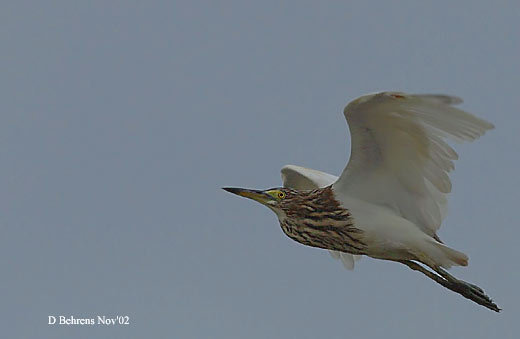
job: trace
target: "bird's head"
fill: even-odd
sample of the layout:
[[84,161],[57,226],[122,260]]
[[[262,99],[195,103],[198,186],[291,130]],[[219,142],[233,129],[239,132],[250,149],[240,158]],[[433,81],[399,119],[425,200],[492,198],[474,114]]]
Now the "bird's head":
[[223,189],[231,193],[254,200],[268,207],[276,213],[280,222],[287,220],[297,221],[304,219],[320,220],[326,218],[331,218],[334,220],[346,219],[350,218],[350,213],[336,200],[331,186],[313,190],[306,190],[300,191],[287,188],[276,188],[264,190],[255,190],[239,188],[231,188],[227,187]]
[[266,206],[275,212],[279,218],[284,216],[286,211],[298,196],[298,192],[294,190],[286,188],[275,188],[264,190],[257,190],[238,188],[225,187],[224,190],[234,194],[254,200]]

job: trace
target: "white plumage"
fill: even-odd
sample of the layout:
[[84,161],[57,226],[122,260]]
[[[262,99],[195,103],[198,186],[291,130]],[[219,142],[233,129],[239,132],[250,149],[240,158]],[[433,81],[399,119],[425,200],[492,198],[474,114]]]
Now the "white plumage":
[[[350,160],[340,177],[322,172],[293,165],[284,166],[281,171],[284,188],[269,189],[264,191],[229,187],[223,188],[228,192],[252,199],[268,207],[277,215],[282,229],[287,236],[305,245],[329,249],[332,257],[340,260],[346,269],[353,269],[359,253],[374,258],[398,262],[424,274],[441,285],[467,298],[496,312],[501,310],[480,287],[453,277],[444,269],[456,265],[466,266],[469,258],[463,253],[444,245],[436,234],[446,214],[446,196],[451,190],[451,182],[448,173],[455,168],[453,162],[459,157],[447,141],[473,141],[494,125],[452,106],[461,102],[459,98],[443,95],[413,95],[396,92],[383,92],[363,96],[349,103],[344,111],[352,139]],[[428,266],[430,270],[420,264]]]
[[[442,95],[412,95],[395,92],[383,92],[363,96],[349,103],[344,111],[351,133],[351,156],[348,164],[339,178],[330,174],[289,164],[281,169],[284,187],[306,190],[332,185],[337,199],[352,213],[356,225],[365,232],[372,251],[367,255],[382,259],[409,260],[411,254],[430,266],[448,267],[467,264],[467,256],[442,244],[436,234],[446,213],[446,196],[451,190],[451,182],[447,174],[454,168],[453,161],[459,156],[447,143],[448,138],[455,141],[473,141],[494,125],[452,106],[461,102],[459,98]],[[352,269],[356,258],[350,254],[331,251],[333,257],[341,260],[345,268]]]

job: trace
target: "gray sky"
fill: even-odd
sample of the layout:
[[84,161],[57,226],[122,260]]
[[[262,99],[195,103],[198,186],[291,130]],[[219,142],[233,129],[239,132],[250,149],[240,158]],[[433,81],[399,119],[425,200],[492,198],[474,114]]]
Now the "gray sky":
[[[518,332],[520,275],[518,271],[519,127],[520,31],[518,2],[460,1],[344,1],[340,2],[294,1],[184,1],[4,1],[0,11],[1,70],[0,87],[0,251],[1,325],[5,338],[320,338],[514,338]],[[339,174],[348,160],[349,136],[341,110],[350,99],[377,90],[449,93],[465,98],[463,108],[494,123],[497,128],[473,144],[460,145],[449,214],[439,234],[447,244],[470,255],[470,267],[452,269],[454,275],[482,286],[505,311],[498,315],[461,297],[401,265],[364,258],[352,273],[345,270],[324,251],[299,245],[283,235],[271,210],[219,190],[223,186],[266,188],[280,185],[279,169],[288,162]],[[129,326],[47,326],[47,315],[83,317],[129,315]]]

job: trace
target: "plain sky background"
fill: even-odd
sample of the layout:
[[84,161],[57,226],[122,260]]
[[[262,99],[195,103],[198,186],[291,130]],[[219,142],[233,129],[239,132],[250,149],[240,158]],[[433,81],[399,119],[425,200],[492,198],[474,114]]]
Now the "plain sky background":
[[[518,338],[520,323],[519,223],[520,9],[519,1],[433,1],[3,1],[0,7],[0,290],[0,322],[3,338]],[[364,258],[351,273],[325,251],[302,246],[283,236],[274,214],[264,207],[220,190],[222,186],[266,188],[280,185],[279,169],[288,162],[339,174],[348,160],[350,141],[342,111],[347,102],[363,94],[380,90],[445,93],[461,96],[466,102],[460,107],[494,123],[497,128],[474,143],[459,145],[449,214],[439,234],[447,244],[470,255],[470,267],[452,269],[454,275],[482,286],[504,310],[498,315],[463,298],[401,265]],[[83,317],[129,315],[129,326],[47,326],[47,315]]]

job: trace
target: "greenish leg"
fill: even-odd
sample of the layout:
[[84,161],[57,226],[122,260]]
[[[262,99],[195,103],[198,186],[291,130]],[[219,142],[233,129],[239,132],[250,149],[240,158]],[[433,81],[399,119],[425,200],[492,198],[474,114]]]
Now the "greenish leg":
[[413,270],[418,271],[445,287],[475,302],[496,312],[500,312],[500,308],[486,295],[482,289],[477,286],[458,279],[453,276],[440,267],[435,267],[434,269],[439,275],[436,274],[430,271],[413,261],[407,260],[396,260],[396,261],[406,265]]

